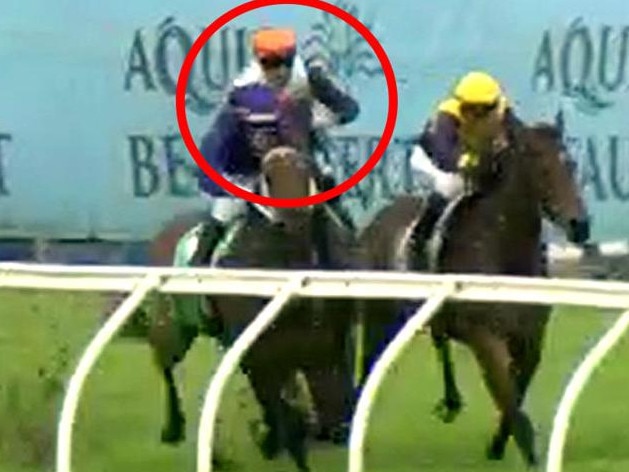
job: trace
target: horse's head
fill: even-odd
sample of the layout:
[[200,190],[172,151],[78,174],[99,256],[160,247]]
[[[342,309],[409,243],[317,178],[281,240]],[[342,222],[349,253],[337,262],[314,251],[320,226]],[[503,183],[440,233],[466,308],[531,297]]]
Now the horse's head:
[[587,209],[574,176],[559,132],[554,126],[544,123],[539,123],[531,126],[517,127],[514,136],[517,142],[516,146],[506,146],[499,151],[481,154],[474,166],[464,171],[468,177],[474,193],[488,195],[498,191],[506,191],[505,198],[512,198],[513,191],[522,191],[522,197],[531,199],[531,203],[535,202],[539,203],[545,216],[566,231],[569,240],[576,243],[582,243],[589,239],[589,220]]
[[[272,149],[264,157],[261,164],[263,181],[262,186],[263,194],[272,198],[285,199],[303,198],[316,194],[317,190],[313,176],[313,165],[305,154],[292,147],[283,146]],[[313,209],[312,205],[307,207],[274,208],[266,213],[275,222],[280,222],[287,225],[303,222],[305,218],[309,217]]]
[[556,224],[566,231],[569,240],[575,243],[583,243],[589,239],[590,224],[586,206],[572,170],[570,161],[558,130],[554,126],[544,123],[530,126],[531,144],[535,148],[534,177],[537,183],[542,206],[545,214]]

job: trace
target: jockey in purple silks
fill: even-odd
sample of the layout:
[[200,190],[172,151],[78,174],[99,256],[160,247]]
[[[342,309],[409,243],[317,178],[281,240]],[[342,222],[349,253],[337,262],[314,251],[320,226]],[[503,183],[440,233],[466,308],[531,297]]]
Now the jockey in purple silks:
[[[291,144],[291,139],[283,130],[282,113],[290,104],[291,94],[306,92],[324,107],[325,117],[323,123],[316,123],[316,113],[307,116],[313,120],[307,124],[308,130],[309,151],[314,152],[316,145],[315,130],[333,125],[343,125],[354,121],[359,113],[359,105],[355,100],[336,86],[320,66],[315,64],[305,65],[297,53],[296,33],[289,29],[264,28],[256,32],[253,37],[253,62],[234,82],[225,102],[209,132],[204,136],[200,150],[209,164],[229,181],[249,191],[254,191],[259,178],[260,159],[274,147]],[[197,250],[192,259],[192,265],[207,264],[217,243],[221,240],[228,225],[246,212],[247,202],[228,193],[200,171],[200,188],[211,200],[211,208],[203,224]],[[336,185],[332,176],[317,169],[319,187],[324,191]],[[327,202],[345,223],[352,226],[351,219],[340,205],[337,198]]]

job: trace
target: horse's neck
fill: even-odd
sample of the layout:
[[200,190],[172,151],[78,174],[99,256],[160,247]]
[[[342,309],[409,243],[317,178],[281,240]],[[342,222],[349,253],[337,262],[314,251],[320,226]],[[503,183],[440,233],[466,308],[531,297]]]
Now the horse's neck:
[[509,239],[517,239],[530,237],[541,224],[541,217],[539,209],[539,197],[534,179],[535,178],[531,162],[527,162],[528,154],[525,148],[516,148],[509,158],[514,159],[506,177],[495,199],[497,210],[502,217],[505,230],[504,232],[509,234]]
[[307,223],[303,225],[288,225],[271,221],[262,214],[256,214],[252,212],[243,219],[238,229],[234,234],[230,246],[230,252],[247,266],[255,266],[271,268],[285,268],[287,263],[291,266],[308,266],[312,259],[312,230]]
[[[455,263],[451,258],[450,264],[462,264],[467,270],[500,271],[513,264],[514,259],[521,258],[526,259],[528,253],[538,247],[541,228],[541,220],[536,196],[532,191],[531,170],[520,166],[526,165],[525,160],[511,163],[514,167],[509,169],[505,179],[487,195],[475,198],[465,212],[459,213],[459,219],[452,224],[448,245],[457,254]],[[521,159],[527,156],[510,155],[505,158]]]

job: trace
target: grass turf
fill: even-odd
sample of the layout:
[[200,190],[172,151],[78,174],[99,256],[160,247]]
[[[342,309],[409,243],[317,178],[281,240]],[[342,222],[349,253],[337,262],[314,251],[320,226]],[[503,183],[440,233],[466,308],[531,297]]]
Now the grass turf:
[[[3,291],[0,314],[0,472],[29,472],[54,470],[56,416],[62,399],[62,388],[81,351],[99,325],[102,299],[97,295],[16,291]],[[188,419],[187,441],[177,448],[158,443],[165,404],[161,380],[153,365],[147,344],[121,339],[108,349],[86,385],[80,405],[75,434],[73,470],[80,472],[117,472],[195,470],[197,421],[203,394],[217,358],[214,345],[205,338],[197,343],[177,373]],[[369,432],[366,471],[380,472],[525,470],[511,441],[505,461],[493,464],[484,459],[484,448],[494,428],[495,414],[472,356],[464,347],[454,346],[457,376],[466,404],[463,414],[451,425],[443,425],[430,413],[441,393],[440,370],[426,337],[417,338],[387,379],[376,404]],[[629,345],[624,339],[598,372],[580,400],[568,439],[565,470],[569,472],[612,472],[629,470],[628,440],[624,440],[629,408],[624,391]],[[563,307],[554,310],[542,363],[526,403],[537,427],[540,448],[544,454],[554,410],[566,381],[579,360],[613,320],[616,313]],[[234,460],[233,470],[293,472],[294,468],[286,458],[270,464],[262,460],[250,439],[247,422],[258,414],[242,376],[232,380],[222,406],[218,448]],[[347,450],[316,446],[311,459],[314,471],[344,471],[347,466]]]

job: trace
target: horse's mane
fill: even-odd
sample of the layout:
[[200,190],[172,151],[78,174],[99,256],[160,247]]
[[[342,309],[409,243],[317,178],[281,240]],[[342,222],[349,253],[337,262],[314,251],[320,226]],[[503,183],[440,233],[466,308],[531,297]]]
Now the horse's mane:
[[563,134],[561,129],[557,125],[542,121],[538,121],[524,126],[525,136],[527,137],[526,142],[533,149],[537,151],[541,151],[541,148],[545,145],[557,148],[563,148]]
[[542,121],[534,122],[527,126],[531,131],[543,137],[553,140],[557,140],[562,138],[562,133],[560,129],[557,125]]

